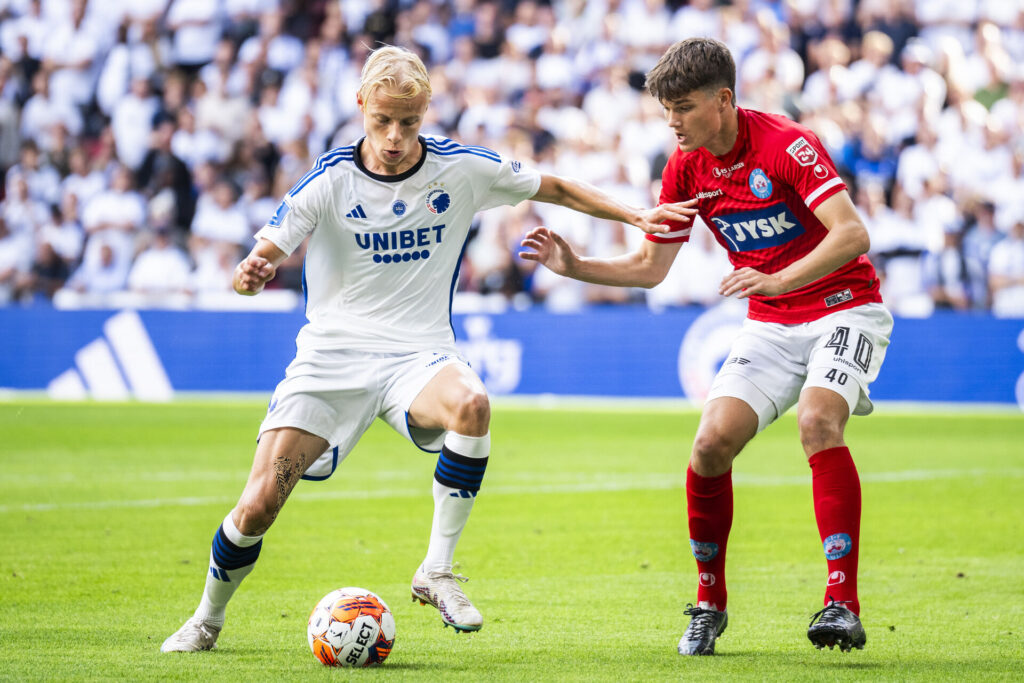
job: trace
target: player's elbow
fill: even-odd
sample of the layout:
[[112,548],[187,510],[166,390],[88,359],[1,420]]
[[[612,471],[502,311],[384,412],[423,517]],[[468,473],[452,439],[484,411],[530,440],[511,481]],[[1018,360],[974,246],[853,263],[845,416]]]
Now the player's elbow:
[[859,220],[850,219],[841,224],[841,230],[834,230],[844,251],[851,259],[856,258],[868,252],[870,248],[870,238],[867,230],[863,223]]
[[650,289],[662,283],[667,274],[667,269],[653,263],[646,263],[645,267],[639,268],[636,274],[637,278],[637,286],[648,289]]
[[851,233],[851,248],[855,250],[858,257],[869,252],[871,244],[869,234],[863,223],[858,222]]

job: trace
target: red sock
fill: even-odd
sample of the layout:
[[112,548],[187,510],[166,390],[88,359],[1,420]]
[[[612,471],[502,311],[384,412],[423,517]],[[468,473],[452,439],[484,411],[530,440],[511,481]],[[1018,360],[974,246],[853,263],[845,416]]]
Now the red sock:
[[715,477],[701,477],[688,466],[686,484],[688,516],[691,549],[697,561],[698,575],[698,602],[710,602],[719,610],[725,610],[727,596],[725,576],[726,546],[733,518],[733,497],[731,471]]
[[837,447],[815,453],[808,459],[812,472],[812,486],[815,515],[827,562],[828,574],[825,596],[825,605],[832,599],[842,603],[854,613],[859,614],[859,603],[857,595],[857,574],[861,509],[861,494],[859,477],[848,447]]

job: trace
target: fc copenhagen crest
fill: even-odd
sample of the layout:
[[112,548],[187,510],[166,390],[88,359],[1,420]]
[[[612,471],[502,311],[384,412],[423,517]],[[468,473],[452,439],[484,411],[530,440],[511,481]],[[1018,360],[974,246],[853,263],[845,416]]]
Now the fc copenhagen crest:
[[442,186],[436,187],[429,190],[426,196],[425,201],[427,209],[433,214],[438,215],[445,213],[451,205],[452,199],[448,191]]

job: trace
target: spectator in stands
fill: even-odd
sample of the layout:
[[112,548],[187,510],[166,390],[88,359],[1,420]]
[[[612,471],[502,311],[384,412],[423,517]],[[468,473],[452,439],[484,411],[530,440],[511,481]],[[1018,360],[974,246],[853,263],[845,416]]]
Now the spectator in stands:
[[148,295],[163,295],[184,294],[189,285],[192,268],[191,264],[185,252],[175,244],[173,231],[168,226],[162,226],[152,232],[152,243],[136,257],[128,275],[128,287],[132,291]]
[[118,100],[113,111],[111,126],[117,149],[118,158],[127,166],[134,171],[140,167],[149,147],[154,118],[159,110],[159,99],[153,95],[149,82],[144,78],[138,77],[132,79],[130,92]]
[[238,202],[238,194],[231,180],[223,176],[218,178],[208,192],[199,196],[196,213],[191,226],[192,238],[190,245],[190,252],[197,263],[208,257],[200,253],[215,248],[219,243],[232,244],[240,252],[243,246],[251,246],[253,234],[243,209]]
[[997,316],[1012,317],[1024,317],[1024,215],[1021,215],[1014,223],[1006,237],[993,247],[989,263],[989,283],[993,299],[993,311]]
[[61,182],[60,193],[63,198],[70,194],[75,196],[78,206],[84,206],[94,196],[105,189],[106,182],[102,173],[90,166],[90,160],[86,151],[82,146],[76,146],[69,150],[68,157],[69,173]]
[[25,181],[27,190],[32,199],[48,204],[53,204],[59,202],[61,178],[59,174],[55,168],[42,157],[38,145],[31,138],[21,143],[18,163],[7,171],[8,193],[11,181],[16,176]]
[[49,218],[49,211],[46,204],[30,196],[28,182],[22,173],[12,168],[8,174],[7,197],[0,204],[0,215],[5,221],[9,230],[14,233],[21,235],[28,235],[31,242],[37,230],[44,225]]
[[20,112],[18,106],[19,87],[18,80],[14,75],[14,68],[10,59],[0,53],[0,171],[15,162],[18,153],[19,139],[19,126]]
[[32,79],[32,95],[25,104],[22,110],[20,132],[23,139],[33,141],[39,149],[51,150],[55,148],[53,140],[55,127],[60,125],[73,136],[79,135],[83,127],[83,120],[79,109],[63,99],[51,97],[49,89],[49,74],[44,70],[38,70]]
[[302,63],[304,51],[302,42],[297,38],[284,32],[284,16],[280,9],[275,8],[264,12],[260,15],[258,32],[243,42],[238,53],[238,60],[243,64],[257,64],[281,73],[286,73]]
[[16,288],[31,267],[32,257],[32,235],[21,231],[16,232],[12,231],[3,215],[0,215],[0,305],[6,305],[15,300]]
[[[114,168],[111,188],[94,196],[83,209],[83,225],[86,231],[90,245],[99,235],[103,235],[103,242],[112,245],[117,253],[115,261],[119,269],[123,266],[126,274],[128,265],[135,252],[135,245],[139,232],[144,228],[146,215],[144,199],[133,189],[134,179],[131,171],[123,165],[118,165]],[[105,260],[99,259],[90,265],[105,264],[104,269],[109,266]],[[87,257],[89,252],[88,246],[86,251]]]
[[963,241],[963,254],[969,282],[969,297],[974,308],[989,309],[992,303],[989,287],[989,265],[992,249],[1006,236],[995,227],[995,205],[984,199],[978,202],[966,212],[967,226]]
[[925,317],[933,313],[934,303],[925,284],[924,262],[927,249],[927,236],[914,221],[912,212],[913,202],[899,186],[892,188],[893,208],[886,205],[885,189],[880,182],[874,181],[860,186],[857,193],[857,205],[871,239],[871,251],[869,255],[881,279],[881,293],[886,305],[898,315],[913,317]]
[[82,255],[85,239],[85,234],[79,218],[79,203],[76,195],[69,193],[63,196],[60,207],[52,206],[51,220],[41,228],[38,234],[38,240],[50,243],[57,254],[71,268],[77,265]]
[[112,239],[112,233],[100,233],[90,237],[86,245],[82,262],[67,281],[65,289],[78,294],[106,294],[123,291],[127,284],[127,277],[131,266],[132,250],[126,250],[123,241]]
[[70,272],[67,262],[57,253],[52,244],[46,241],[40,241],[37,246],[35,256],[28,271],[20,280],[16,286],[16,297],[22,301],[51,300],[56,292],[65,284]]
[[167,26],[173,33],[173,61],[181,69],[193,73],[213,59],[217,43],[222,33],[222,28],[219,18],[219,3],[211,2],[207,0],[171,0],[165,19]]
[[90,103],[98,73],[98,60],[101,56],[100,37],[86,20],[87,0],[70,0],[70,14],[67,20],[54,27],[49,27],[43,47],[43,68],[50,73],[50,90],[54,96],[76,106],[83,107]]
[[174,121],[166,116],[158,114],[154,129],[150,137],[150,146],[139,169],[137,178],[139,188],[144,197],[151,201],[162,193],[169,193],[173,199],[173,214],[171,225],[180,230],[186,230],[193,219],[195,201],[193,196],[192,177],[187,166],[173,151],[175,128]]

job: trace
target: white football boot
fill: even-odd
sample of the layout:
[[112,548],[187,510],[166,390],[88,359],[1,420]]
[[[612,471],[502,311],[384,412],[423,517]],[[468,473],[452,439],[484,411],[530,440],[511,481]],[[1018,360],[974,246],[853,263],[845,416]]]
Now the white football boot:
[[456,581],[467,582],[466,577],[448,572],[425,571],[421,565],[413,578],[411,588],[413,601],[419,600],[422,605],[428,604],[438,609],[445,626],[451,626],[458,632],[478,631],[482,627],[483,619],[481,614],[472,604]]
[[216,647],[216,641],[221,630],[221,627],[211,625],[203,621],[198,617],[193,616],[176,632],[165,640],[161,647],[161,652],[190,652],[211,650]]

